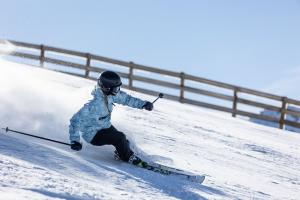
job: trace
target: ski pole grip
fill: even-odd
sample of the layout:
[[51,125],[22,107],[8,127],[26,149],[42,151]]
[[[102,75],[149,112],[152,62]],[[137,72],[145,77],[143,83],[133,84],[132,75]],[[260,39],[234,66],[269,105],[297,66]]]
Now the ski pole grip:
[[151,103],[154,104],[159,98],[163,98],[164,94],[163,93],[159,93],[159,96]]

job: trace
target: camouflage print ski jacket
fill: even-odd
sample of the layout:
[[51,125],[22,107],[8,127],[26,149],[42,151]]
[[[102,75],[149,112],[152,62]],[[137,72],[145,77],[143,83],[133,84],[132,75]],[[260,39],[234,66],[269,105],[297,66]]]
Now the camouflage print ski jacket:
[[100,88],[96,87],[94,91],[92,92],[93,98],[90,102],[87,103],[70,119],[69,132],[71,144],[74,141],[80,142],[80,134],[86,142],[90,143],[91,141],[99,130],[109,128],[111,125],[111,113],[113,109],[113,103],[116,103],[129,106],[135,108],[141,109],[145,103],[143,100],[133,97],[122,91],[121,91],[115,96],[109,95],[107,96],[103,94]]

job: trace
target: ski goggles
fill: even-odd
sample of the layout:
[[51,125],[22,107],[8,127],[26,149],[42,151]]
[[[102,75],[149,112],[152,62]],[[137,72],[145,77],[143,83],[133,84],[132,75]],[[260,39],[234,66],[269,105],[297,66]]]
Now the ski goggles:
[[120,90],[120,86],[110,87],[106,87],[100,84],[99,85],[99,81],[98,84],[102,91],[107,95],[116,95]]

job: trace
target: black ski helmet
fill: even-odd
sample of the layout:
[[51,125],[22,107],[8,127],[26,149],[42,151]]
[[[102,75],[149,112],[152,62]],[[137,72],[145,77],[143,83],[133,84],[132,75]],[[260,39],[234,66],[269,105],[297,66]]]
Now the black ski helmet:
[[100,87],[104,94],[109,95],[115,95],[120,91],[120,87],[122,84],[122,82],[120,76],[116,73],[112,71],[103,71],[98,79],[98,86]]

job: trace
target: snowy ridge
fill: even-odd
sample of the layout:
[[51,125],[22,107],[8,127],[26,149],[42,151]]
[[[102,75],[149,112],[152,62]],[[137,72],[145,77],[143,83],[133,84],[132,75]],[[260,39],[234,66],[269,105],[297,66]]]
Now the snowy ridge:
[[[133,167],[125,163],[113,160],[112,147],[94,147],[84,143],[83,151],[73,152],[66,146],[1,131],[0,136],[0,199],[146,199],[297,199],[300,194],[299,190],[300,182],[300,136],[297,134],[259,125],[239,119],[232,118],[227,114],[178,103],[162,99],[155,104],[155,110],[151,112],[143,111],[121,106],[116,106],[112,117],[112,121],[116,128],[124,132],[130,139],[135,150],[146,159],[186,170],[195,173],[206,174],[207,178],[203,185],[194,184],[176,177],[169,177]],[[68,142],[68,129],[69,119],[90,97],[90,93],[94,86],[95,82],[42,69],[13,63],[5,61],[0,61],[0,126],[32,133],[45,137]],[[127,91],[132,94],[151,101],[153,97]]]
[[[265,109],[266,110],[261,111],[260,114],[266,116],[270,116],[275,118],[280,119],[281,113],[278,112]],[[254,119],[250,119],[251,121],[256,123],[261,124],[268,126],[275,127],[279,128],[279,127],[278,123],[265,121],[263,120],[256,119],[252,118]],[[288,120],[294,122],[300,122],[300,117],[288,114],[286,116],[287,121]],[[284,129],[287,130],[295,132],[300,133],[300,129],[298,128],[286,125],[285,124]],[[293,106],[288,106],[288,109],[292,111],[300,112],[300,108]]]

